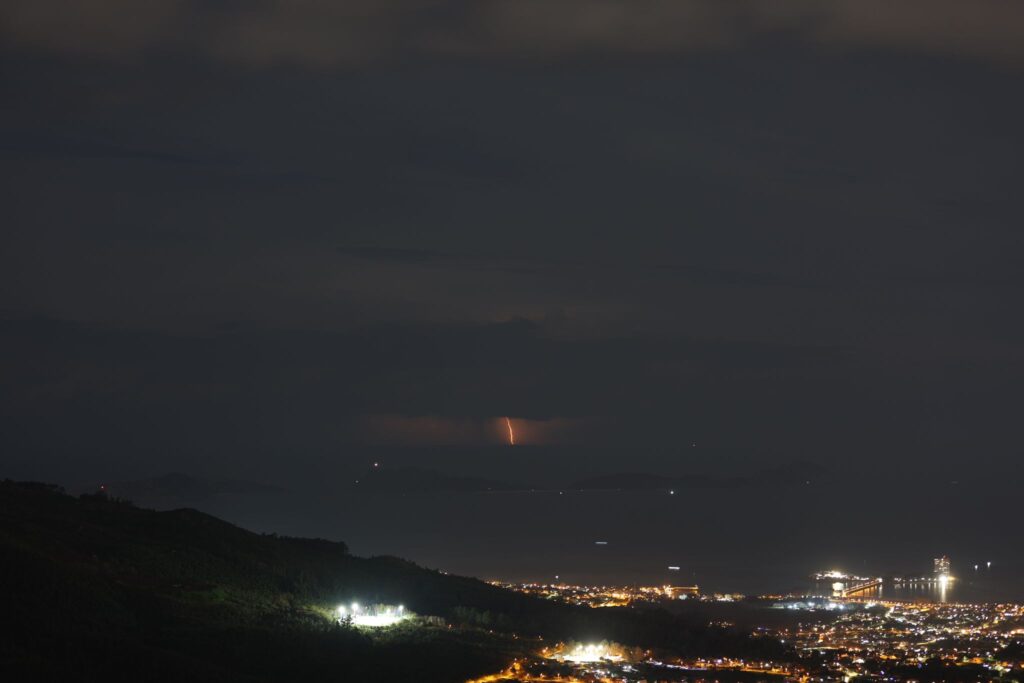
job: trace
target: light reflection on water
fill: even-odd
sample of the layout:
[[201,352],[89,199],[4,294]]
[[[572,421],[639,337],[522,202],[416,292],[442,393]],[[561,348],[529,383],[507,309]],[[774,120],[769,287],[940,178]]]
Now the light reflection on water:
[[[1005,599],[998,583],[983,576],[979,577],[969,576],[962,579],[952,579],[947,582],[933,581],[926,581],[895,584],[891,581],[885,581],[882,586],[857,593],[855,597],[917,602],[952,603],[988,602]],[[831,583],[819,582],[813,584],[811,592],[816,595],[829,596],[833,594]]]

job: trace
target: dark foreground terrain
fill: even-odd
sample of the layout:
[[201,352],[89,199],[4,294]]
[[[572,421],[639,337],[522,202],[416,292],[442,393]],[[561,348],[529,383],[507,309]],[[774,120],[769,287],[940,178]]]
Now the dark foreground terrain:
[[[517,656],[559,639],[605,639],[683,654],[788,657],[778,641],[751,637],[742,631],[714,628],[655,609],[587,610],[503,590],[474,579],[446,575],[391,557],[358,558],[350,555],[343,543],[255,534],[191,509],[155,512],[101,495],[68,496],[54,485],[0,482],[0,619],[6,635],[0,642],[0,677],[4,680],[267,681],[460,681],[500,668]],[[374,631],[339,625],[333,616],[336,605],[351,602],[401,604],[420,617],[391,628]]]

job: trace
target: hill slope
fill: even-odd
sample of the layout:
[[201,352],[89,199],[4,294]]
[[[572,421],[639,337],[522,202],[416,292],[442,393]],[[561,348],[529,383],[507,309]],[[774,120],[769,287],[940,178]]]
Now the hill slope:
[[[500,668],[515,655],[538,647],[539,638],[598,638],[704,654],[778,654],[776,643],[688,623],[661,610],[594,610],[555,603],[490,586],[475,579],[445,575],[393,557],[352,557],[343,543],[254,534],[195,510],[152,511],[94,495],[72,498],[51,485],[0,482],[0,624],[14,636],[0,640],[0,672],[9,680],[92,679],[146,681],[459,681]],[[338,625],[333,618],[333,607],[351,602],[402,604],[417,614],[438,617],[374,633]]]
[[1,665],[22,677],[15,680],[73,678],[152,680],[325,680],[325,673],[338,672],[338,680],[461,680],[505,663],[512,640],[478,631],[412,625],[376,635],[334,625],[330,608],[349,601],[402,603],[418,613],[444,616],[458,606],[483,610],[519,598],[476,580],[442,575],[393,558],[359,558],[349,555],[343,543],[256,535],[194,510],[155,512],[96,497],[71,498],[50,486],[0,483],[0,617],[14,637],[0,641]]

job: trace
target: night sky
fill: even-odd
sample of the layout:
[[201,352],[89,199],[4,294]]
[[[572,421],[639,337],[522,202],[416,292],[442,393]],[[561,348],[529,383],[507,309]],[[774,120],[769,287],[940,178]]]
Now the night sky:
[[742,2],[571,0],[128,1],[7,0],[0,5],[0,158],[3,216],[0,255],[0,455],[10,475],[88,480],[87,463],[120,463],[125,477],[198,469],[266,477],[297,462],[343,462],[361,468],[375,446],[406,452],[452,446],[508,469],[518,451],[501,448],[510,416],[520,449],[555,459],[562,448],[610,469],[633,469],[630,452],[648,452],[647,469],[685,469],[687,452],[751,453],[770,463],[800,458],[832,467],[862,455],[1014,470],[1018,458],[1024,382],[1024,192],[1024,2],[989,0]]

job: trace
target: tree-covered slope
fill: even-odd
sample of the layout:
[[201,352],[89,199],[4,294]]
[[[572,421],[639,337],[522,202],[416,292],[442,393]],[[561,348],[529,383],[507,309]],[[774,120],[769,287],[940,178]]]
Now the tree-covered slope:
[[72,498],[49,486],[6,482],[0,485],[0,588],[3,621],[12,636],[0,641],[1,666],[21,680],[87,679],[142,680],[459,680],[503,664],[515,640],[476,629],[453,629],[421,622],[375,634],[335,625],[331,612],[334,605],[353,600],[402,603],[417,613],[445,617],[459,605],[484,610],[522,599],[476,580],[443,575],[394,558],[359,558],[349,555],[343,543],[256,535],[194,510],[156,512],[93,496]]
[[[691,622],[658,609],[589,609],[552,602],[491,586],[476,579],[452,576],[389,557],[361,558],[350,555],[343,543],[255,534],[195,510],[152,511],[100,496],[70,497],[52,485],[0,482],[0,619],[10,636],[0,640],[0,670],[18,676],[9,680],[74,680],[457,681],[500,668],[518,653],[538,649],[541,639],[604,639],[692,654],[781,655],[778,643]],[[376,632],[340,626],[334,618],[334,607],[352,602],[400,604],[424,618]]]

